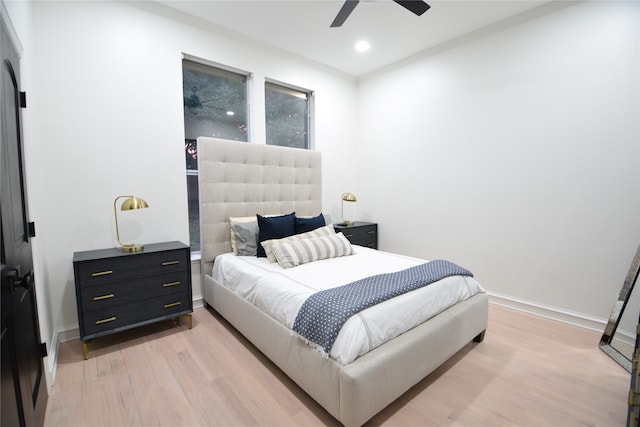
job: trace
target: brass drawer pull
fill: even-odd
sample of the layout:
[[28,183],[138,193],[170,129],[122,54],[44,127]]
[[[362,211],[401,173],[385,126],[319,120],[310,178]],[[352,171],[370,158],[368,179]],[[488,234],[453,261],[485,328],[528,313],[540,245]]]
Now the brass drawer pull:
[[114,316],[112,317],[96,321],[95,324],[98,325],[114,321],[116,320],[116,317]]
[[179,301],[177,302],[172,303],[168,304],[165,304],[164,306],[165,310],[167,308],[169,308],[181,305],[181,302]]
[[368,234],[374,234],[377,232],[375,231],[368,231]]
[[173,286],[180,285],[181,282],[179,281],[174,281],[176,282],[165,283],[164,282],[163,287],[169,287]]
[[115,297],[115,294],[112,293],[110,294],[99,296],[97,296],[93,298],[93,301],[97,301],[101,300],[108,299]]
[[113,272],[112,270],[108,270],[106,271],[96,272],[91,274],[92,277],[97,277],[112,274]]
[[166,266],[175,265],[180,263],[180,261],[168,261],[166,262],[162,262],[161,266]]
[[353,237],[353,234],[348,234],[344,236],[347,238]]

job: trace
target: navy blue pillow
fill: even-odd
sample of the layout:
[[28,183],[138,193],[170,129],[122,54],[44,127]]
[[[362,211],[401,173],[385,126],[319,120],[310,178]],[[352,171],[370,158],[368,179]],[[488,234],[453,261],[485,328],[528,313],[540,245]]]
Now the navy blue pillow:
[[295,217],[295,234],[298,234],[311,231],[318,228],[326,225],[325,220],[323,214],[319,214],[318,216],[310,218]]
[[263,247],[260,243],[266,240],[284,238],[295,234],[295,211],[290,214],[271,217],[265,217],[257,213],[257,219],[259,230],[257,253],[257,257],[266,257],[266,255]]

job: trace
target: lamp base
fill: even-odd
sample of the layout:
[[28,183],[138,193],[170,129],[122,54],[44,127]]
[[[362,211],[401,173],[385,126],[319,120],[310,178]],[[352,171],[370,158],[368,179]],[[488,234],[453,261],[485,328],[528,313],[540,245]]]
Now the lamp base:
[[344,221],[341,223],[340,223],[336,225],[343,226],[349,226],[354,224],[354,221],[352,221],[346,220],[348,221]]
[[143,250],[144,249],[144,245],[130,244],[126,244],[128,245],[123,245],[122,248],[121,248],[123,252],[138,252]]

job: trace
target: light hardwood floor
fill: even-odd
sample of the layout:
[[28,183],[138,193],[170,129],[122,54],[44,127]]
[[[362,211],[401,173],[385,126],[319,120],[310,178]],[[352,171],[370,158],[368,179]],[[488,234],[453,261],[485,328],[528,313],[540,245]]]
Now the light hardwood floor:
[[[194,314],[192,331],[170,320],[90,342],[90,360],[83,360],[81,344],[77,340],[60,345],[56,382],[49,398],[45,421],[46,426],[331,426],[339,424],[217,314],[208,309],[197,309]],[[368,422],[367,426],[624,426],[630,375],[596,347],[600,334],[500,307],[490,305],[489,326],[484,342],[469,344],[451,359]]]

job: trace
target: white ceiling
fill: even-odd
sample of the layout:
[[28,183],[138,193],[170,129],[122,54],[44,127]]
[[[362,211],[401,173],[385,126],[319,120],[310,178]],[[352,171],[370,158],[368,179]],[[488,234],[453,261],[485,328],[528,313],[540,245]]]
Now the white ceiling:
[[[214,0],[158,0],[150,3],[155,11],[208,28],[215,32],[253,43],[257,43],[298,55],[356,77],[361,76],[430,48],[523,13],[549,2],[548,0],[426,0],[432,8],[419,17],[390,0],[362,0],[341,28],[330,28],[331,23],[343,4],[343,0],[236,0],[232,1]],[[354,45],[360,39],[367,39],[372,46],[368,52],[362,53],[355,52]]]

